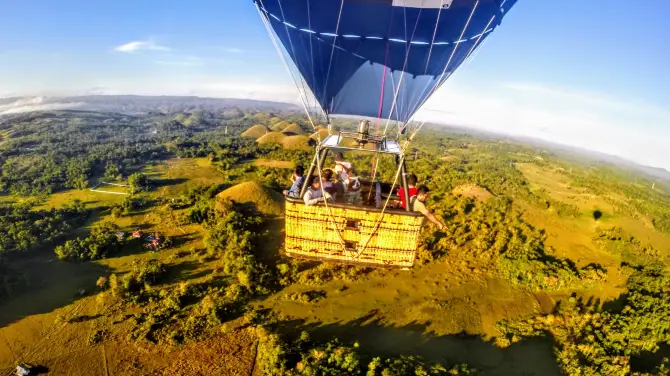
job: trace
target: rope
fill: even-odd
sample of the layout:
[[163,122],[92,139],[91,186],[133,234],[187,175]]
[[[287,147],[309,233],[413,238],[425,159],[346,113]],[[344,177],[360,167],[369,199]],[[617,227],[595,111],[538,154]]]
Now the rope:
[[[346,246],[345,241],[341,233],[338,228],[337,228],[329,206],[328,207],[327,199],[325,199],[325,191],[322,182],[323,181],[321,169],[321,164],[320,160],[319,153],[321,149],[317,147],[317,165],[318,173],[322,195],[324,198],[324,204],[326,208],[327,213],[329,222],[332,228],[336,233],[337,235],[343,250],[348,253],[349,251]],[[320,143],[320,136],[319,139],[319,145]]]
[[[291,50],[294,56],[297,56],[293,42],[286,23],[286,18],[283,9],[281,0],[278,0],[277,5],[278,3],[282,18],[284,26]],[[300,94],[304,96],[306,104],[308,103],[307,96],[305,88],[304,79],[301,74],[299,75],[300,79],[300,83],[302,88],[302,92],[300,92],[300,88],[298,88]],[[294,63],[300,74],[300,67],[298,67],[298,61],[294,61]],[[310,40],[311,42],[311,37]],[[311,123],[311,118],[310,121]]]
[[[257,3],[257,9],[259,13],[274,46],[277,52],[285,66],[295,85],[298,90],[301,103],[314,130],[316,130],[312,117],[308,109],[308,104],[306,98],[303,97],[303,94],[300,90],[300,86],[297,81],[290,67],[286,58],[282,52],[280,47],[272,30],[269,22],[269,18],[264,15]],[[262,0],[260,0],[261,5],[264,7]]]

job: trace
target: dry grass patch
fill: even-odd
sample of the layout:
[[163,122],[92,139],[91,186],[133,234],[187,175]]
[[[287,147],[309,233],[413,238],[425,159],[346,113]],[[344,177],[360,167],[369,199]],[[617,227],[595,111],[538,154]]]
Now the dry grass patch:
[[241,134],[241,136],[246,137],[252,137],[257,139],[261,137],[270,132],[270,130],[267,126],[259,124],[257,124],[251,127]]
[[485,202],[493,196],[486,188],[477,185],[472,183],[468,183],[454,188],[451,192],[456,195],[468,197],[483,201]]
[[283,199],[282,195],[254,181],[247,181],[239,184],[225,190],[217,195],[217,198],[225,198],[240,203],[247,203],[254,204],[259,212],[268,215],[281,215],[283,211]]
[[287,136],[281,132],[269,132],[256,140],[260,144],[281,144],[284,138],[288,137]]

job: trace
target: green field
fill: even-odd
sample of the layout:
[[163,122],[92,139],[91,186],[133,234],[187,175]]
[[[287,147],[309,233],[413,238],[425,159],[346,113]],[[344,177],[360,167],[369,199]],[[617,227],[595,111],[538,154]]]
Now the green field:
[[[421,236],[418,261],[411,271],[396,271],[292,260],[283,257],[284,219],[278,215],[260,215],[262,203],[281,202],[276,193],[289,184],[290,167],[310,162],[311,153],[258,145],[252,140],[222,135],[218,128],[186,132],[157,140],[135,155],[130,152],[90,166],[86,188],[72,189],[71,171],[62,172],[63,181],[50,187],[54,193],[32,192],[22,180],[5,178],[0,204],[35,202],[30,211],[46,217],[77,200],[89,211],[80,223],[55,240],[39,242],[20,252],[7,248],[7,280],[18,275],[23,287],[0,297],[0,372],[8,375],[19,361],[48,366],[50,375],[202,374],[257,375],[270,373],[263,351],[278,355],[277,374],[297,375],[314,354],[338,354],[356,349],[363,370],[376,357],[420,356],[425,363],[464,364],[484,375],[542,375],[581,374],[564,360],[574,359],[572,339],[579,350],[609,346],[607,340],[561,335],[563,328],[600,317],[630,312],[616,308],[635,287],[636,273],[659,264],[667,268],[670,237],[667,214],[670,204],[662,183],[652,192],[644,177],[595,164],[585,167],[556,154],[538,156],[533,147],[448,132],[435,127],[421,141],[420,159],[409,161],[409,166],[433,191],[428,207],[447,225],[443,233],[427,225]],[[645,321],[655,336],[638,340],[657,342],[644,351],[634,346],[617,372],[603,371],[617,350],[613,347],[591,359],[605,360],[594,367],[586,358],[580,369],[599,370],[593,374],[623,374],[654,369],[664,362],[658,359],[667,349],[658,338],[669,335],[661,322],[669,294],[655,294],[649,307],[662,307]],[[61,261],[53,250],[74,239],[91,237],[104,222],[114,223],[125,239],[119,250],[103,258]],[[144,245],[145,239],[132,239],[128,234],[138,230],[171,238],[172,245],[151,253]],[[130,187],[103,185],[101,181],[129,184],[130,176],[139,172],[150,180],[149,188],[130,195],[96,192],[91,189],[130,194]],[[132,284],[140,266],[153,259],[164,268],[158,280]],[[258,199],[232,189],[232,203],[216,197],[219,192],[251,180]],[[245,121],[271,126],[277,118],[261,112],[241,117]],[[10,164],[29,181],[35,172],[25,167],[32,158]],[[540,331],[540,323],[526,327],[524,319],[563,324]],[[576,302],[593,302],[576,313],[561,307]],[[352,159],[363,172],[371,161],[358,153]],[[101,276],[121,281],[119,285],[95,286]],[[380,162],[380,176],[393,176],[392,166]],[[337,338],[341,341],[335,348],[321,347]],[[622,335],[635,335],[629,327]],[[302,341],[304,331],[312,342]],[[273,343],[276,334],[284,344]],[[248,204],[234,203],[236,196]]]

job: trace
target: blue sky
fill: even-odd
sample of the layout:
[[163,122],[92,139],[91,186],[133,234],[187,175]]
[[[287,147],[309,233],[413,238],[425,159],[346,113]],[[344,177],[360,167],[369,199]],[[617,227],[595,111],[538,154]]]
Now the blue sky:
[[[667,37],[670,33],[670,0],[650,0],[638,2],[618,0],[520,0],[472,62],[465,65],[426,105],[418,118],[446,121],[488,130],[531,136],[619,155],[645,164],[670,168],[670,51]],[[222,97],[230,96],[295,101],[297,95],[250,0],[140,1],[41,0],[25,1],[6,0],[0,14],[0,97],[20,95],[68,95],[88,93],[185,94]]]

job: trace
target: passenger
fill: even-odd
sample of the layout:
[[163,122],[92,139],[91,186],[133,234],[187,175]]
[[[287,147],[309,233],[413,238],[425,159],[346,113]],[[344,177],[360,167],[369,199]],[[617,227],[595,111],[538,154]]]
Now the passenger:
[[429,190],[424,184],[417,189],[417,194],[409,199],[410,211],[420,212],[422,214],[432,222],[438,226],[440,230],[444,230],[445,225],[441,222],[431,213],[427,209],[424,204],[425,201],[428,196]]
[[337,193],[338,190],[333,182],[332,183],[333,170],[329,169],[325,169],[322,173],[322,179],[321,184],[323,185],[323,189],[327,192],[331,194],[333,200],[336,200]]
[[282,192],[284,196],[292,198],[300,198],[300,191],[303,185],[305,180],[304,173],[304,168],[300,165],[295,168],[293,173],[291,179],[293,183],[290,189]]
[[356,205],[360,205],[362,202],[361,188],[361,184],[358,177],[353,169],[349,171],[349,184],[345,188],[345,199],[344,201],[349,204]]
[[334,157],[335,163],[334,171],[337,177],[345,186],[349,186],[350,182],[350,175],[353,165],[349,162],[345,160],[342,152],[337,152]]
[[311,181],[310,187],[307,190],[303,198],[306,205],[313,205],[326,200],[327,199],[331,199],[331,195],[327,192],[322,191],[321,186],[321,182],[318,176],[314,176]]
[[[417,189],[416,185],[418,180],[416,174],[410,174],[407,178],[409,197],[414,197],[417,193]],[[406,208],[406,200],[404,187],[400,187],[398,191],[398,196],[400,197],[401,201],[399,205],[402,209]]]

